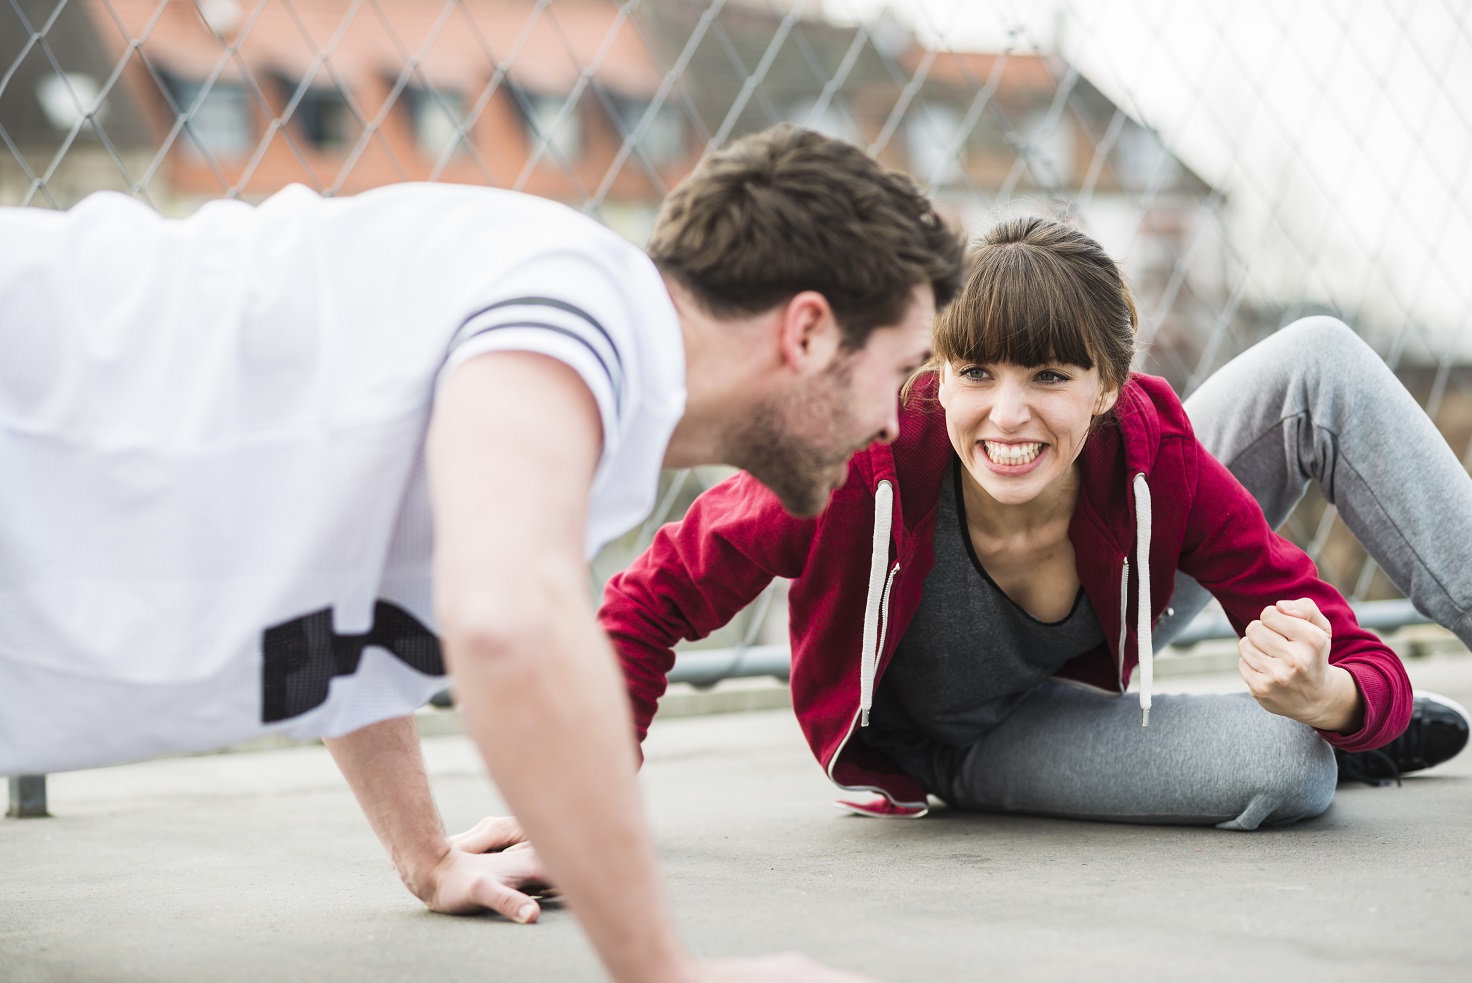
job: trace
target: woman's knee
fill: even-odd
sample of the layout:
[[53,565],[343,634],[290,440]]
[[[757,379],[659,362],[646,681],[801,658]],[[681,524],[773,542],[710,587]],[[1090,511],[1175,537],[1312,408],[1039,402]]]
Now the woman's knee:
[[[1340,319],[1327,315],[1315,315],[1296,320],[1278,331],[1266,342],[1281,350],[1291,351],[1291,362],[1312,368],[1331,367],[1341,372],[1347,365],[1366,364],[1383,369],[1383,362],[1362,338]],[[1279,351],[1280,356],[1287,352]]]
[[1353,414],[1366,403],[1362,396],[1375,393],[1387,385],[1400,386],[1381,358],[1343,322],[1331,316],[1321,315],[1298,319],[1263,341],[1241,357],[1250,360],[1252,384],[1273,406],[1281,400],[1286,412],[1306,412],[1314,424],[1337,431],[1354,423],[1343,414]]
[[1276,718],[1270,742],[1262,748],[1255,763],[1257,774],[1252,784],[1252,792],[1241,814],[1230,822],[1221,824],[1223,828],[1251,830],[1261,825],[1279,826],[1318,816],[1327,810],[1333,799],[1337,778],[1337,769],[1332,748],[1309,727],[1284,718]]
[[1281,800],[1292,808],[1295,820],[1319,815],[1327,809],[1332,801],[1337,781],[1337,766],[1332,748],[1311,728],[1295,722],[1294,736],[1285,743],[1284,763],[1279,776]]

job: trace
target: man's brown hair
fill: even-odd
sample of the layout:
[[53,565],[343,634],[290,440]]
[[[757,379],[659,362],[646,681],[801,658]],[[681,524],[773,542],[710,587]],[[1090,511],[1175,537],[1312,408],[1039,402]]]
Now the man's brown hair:
[[832,308],[848,348],[862,348],[875,328],[899,323],[909,306],[915,286],[930,283],[938,310],[950,302],[960,285],[965,239],[938,215],[930,201],[907,175],[885,168],[856,146],[786,123],[739,140],[709,157],[665,199],[647,249],[652,260],[717,317],[751,316],[772,309],[805,289],[820,292]]
[[947,362],[981,364],[1006,363],[1029,367],[1055,362],[1091,368],[1097,365],[1104,390],[1116,389],[1125,383],[1135,351],[1138,316],[1130,288],[1117,264],[1094,239],[1073,226],[1045,218],[1025,217],[1002,221],[973,244],[964,286],[955,302],[937,321],[933,338],[934,354],[929,370]]

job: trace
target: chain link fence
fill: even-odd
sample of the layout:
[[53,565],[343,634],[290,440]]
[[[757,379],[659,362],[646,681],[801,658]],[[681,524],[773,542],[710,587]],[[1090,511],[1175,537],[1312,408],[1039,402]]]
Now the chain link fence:
[[[335,195],[401,181],[451,181],[511,188],[563,201],[642,242],[662,197],[712,147],[784,119],[847,138],[923,180],[944,209],[976,232],[1015,209],[1068,216],[1123,260],[1141,303],[1144,369],[1168,377],[1184,394],[1240,350],[1299,316],[1330,311],[1345,319],[1386,358],[1465,460],[1472,460],[1472,333],[1464,329],[1472,312],[1472,8],[1459,0],[1306,0],[1293,4],[1231,0],[1050,0],[1033,3],[953,0],[478,0],[0,0],[0,204],[65,209],[96,189],[118,189],[175,216],[218,196],[260,200],[293,181]],[[1308,496],[1285,530],[1316,557],[1326,577],[1357,601],[1396,595],[1320,497]],[[620,568],[721,471],[669,473],[656,514],[595,562],[595,580]],[[713,643],[743,647],[784,638],[780,586]]]

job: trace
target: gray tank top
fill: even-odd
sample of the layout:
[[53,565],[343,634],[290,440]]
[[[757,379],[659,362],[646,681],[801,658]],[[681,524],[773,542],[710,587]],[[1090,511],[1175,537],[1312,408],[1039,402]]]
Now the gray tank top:
[[944,489],[938,503],[934,544],[935,564],[925,580],[920,604],[876,690],[869,727],[859,731],[866,743],[881,749],[934,792],[940,790],[956,756],[995,728],[1032,690],[1071,659],[1104,643],[1103,631],[1082,587],[1068,616],[1057,622],[1040,622],[1011,600],[991,579],[975,555],[966,524],[959,459],[954,459],[949,494]]

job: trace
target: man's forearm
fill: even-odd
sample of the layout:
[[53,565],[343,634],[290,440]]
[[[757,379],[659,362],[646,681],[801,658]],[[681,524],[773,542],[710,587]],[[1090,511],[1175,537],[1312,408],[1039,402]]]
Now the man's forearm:
[[434,803],[422,759],[416,725],[412,717],[400,717],[375,724],[326,743],[377,836],[384,845],[404,884],[421,900],[429,901],[429,875],[450,849]]
[[575,602],[559,618],[537,619],[546,629],[532,651],[528,640],[503,646],[460,642],[450,633],[445,636],[463,719],[497,783],[543,859],[552,880],[568,900],[615,979],[653,983],[684,978],[688,970],[671,923],[635,780],[636,765],[626,700],[607,640]]
[[589,493],[600,454],[601,419],[594,395],[568,365],[531,353],[489,353],[467,361],[450,376],[440,393],[425,449],[435,524],[435,614],[465,724],[502,792],[611,974],[620,981],[660,983],[689,976],[689,967],[675,937],[639,799],[627,699],[609,642],[597,628],[589,595],[585,551]]

